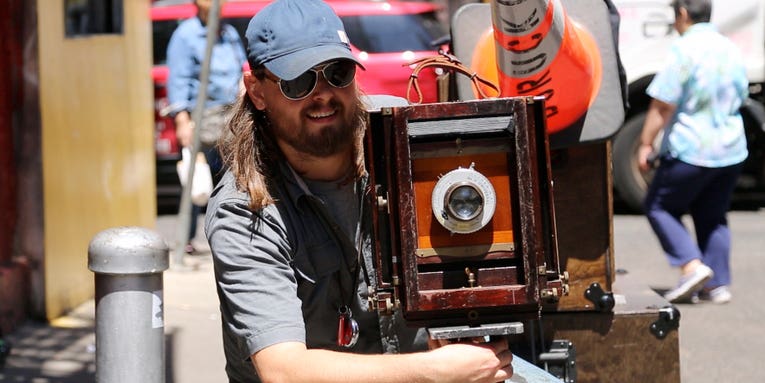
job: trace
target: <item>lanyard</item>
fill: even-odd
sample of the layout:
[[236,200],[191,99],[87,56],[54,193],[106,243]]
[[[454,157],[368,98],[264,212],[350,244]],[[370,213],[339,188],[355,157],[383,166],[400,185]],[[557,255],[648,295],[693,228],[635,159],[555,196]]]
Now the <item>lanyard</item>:
[[[353,243],[349,241],[347,235],[336,225],[331,222],[331,216],[325,205],[321,200],[311,193],[311,206],[322,221],[325,227],[329,228],[337,243],[341,245],[342,250],[341,259],[343,265],[336,274],[341,298],[337,304],[338,316],[337,343],[341,347],[351,348],[356,344],[359,336],[359,326],[353,315],[351,309],[358,287],[359,267],[361,267],[368,283],[368,274],[366,265],[361,261],[362,255],[362,223],[364,216],[364,204],[363,181],[356,181],[354,185],[354,193],[357,197],[359,211],[357,217]],[[355,258],[348,257],[349,252],[355,254]]]

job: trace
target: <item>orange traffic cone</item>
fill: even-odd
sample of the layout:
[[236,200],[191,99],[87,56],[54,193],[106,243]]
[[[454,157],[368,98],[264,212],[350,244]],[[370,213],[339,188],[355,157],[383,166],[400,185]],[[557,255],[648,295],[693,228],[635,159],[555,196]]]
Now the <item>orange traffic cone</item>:
[[597,95],[601,83],[602,71],[600,54],[595,40],[589,32],[568,18],[559,0],[535,0],[517,1],[497,0],[492,2],[492,28],[481,37],[473,54],[471,67],[479,75],[500,85],[500,96],[522,96],[527,95],[546,96],[547,132],[554,133],[566,128],[583,116]]

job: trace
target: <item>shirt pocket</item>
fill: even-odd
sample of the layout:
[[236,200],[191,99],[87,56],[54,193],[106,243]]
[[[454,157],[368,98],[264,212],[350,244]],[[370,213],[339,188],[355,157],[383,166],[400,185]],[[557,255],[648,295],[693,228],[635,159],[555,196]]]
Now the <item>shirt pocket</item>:
[[307,244],[298,248],[295,256],[293,265],[298,275],[312,284],[316,284],[318,280],[320,280],[338,271],[340,266],[340,249],[334,241],[329,240],[318,243]]

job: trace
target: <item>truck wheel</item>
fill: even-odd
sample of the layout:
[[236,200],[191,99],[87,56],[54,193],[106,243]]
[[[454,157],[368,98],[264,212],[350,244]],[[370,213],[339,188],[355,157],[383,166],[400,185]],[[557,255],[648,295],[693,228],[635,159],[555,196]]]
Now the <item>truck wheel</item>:
[[[614,139],[612,159],[613,163],[613,174],[614,186],[621,200],[626,203],[629,208],[635,212],[642,212],[642,205],[649,182],[653,175],[653,171],[644,174],[638,169],[637,154],[643,125],[647,112],[641,112],[628,119]],[[660,133],[654,143],[655,149],[660,141]]]

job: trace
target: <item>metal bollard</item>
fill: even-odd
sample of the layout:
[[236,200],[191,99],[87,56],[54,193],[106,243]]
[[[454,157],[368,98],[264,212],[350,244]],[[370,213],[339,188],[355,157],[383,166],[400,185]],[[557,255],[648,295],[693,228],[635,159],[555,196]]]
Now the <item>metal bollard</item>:
[[96,382],[103,383],[139,382],[146,383],[165,382],[164,317],[163,308],[163,273],[169,266],[169,252],[167,244],[158,234],[148,229],[136,227],[119,227],[105,230],[99,233],[91,240],[88,251],[88,268],[95,273],[96,315]]

